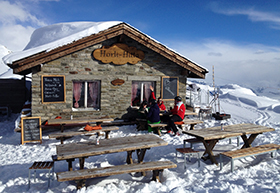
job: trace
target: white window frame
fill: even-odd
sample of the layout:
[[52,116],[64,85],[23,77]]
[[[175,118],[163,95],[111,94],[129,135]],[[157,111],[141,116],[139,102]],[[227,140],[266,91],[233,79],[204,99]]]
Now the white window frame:
[[[137,82],[141,83],[140,89],[141,87],[140,93],[141,91],[140,96],[140,104],[143,102],[144,98],[144,86],[145,82],[149,82],[153,84],[154,86],[154,95],[155,93],[156,81],[152,81],[146,80],[145,81],[139,80],[134,80],[131,82]],[[136,108],[140,106],[131,105],[131,107]]]
[[[101,81],[99,80],[76,80],[78,81],[73,80],[73,84],[75,82],[80,82],[84,83],[84,107],[77,108],[73,107],[73,104],[72,106],[72,110],[75,111],[91,111],[93,110],[100,111],[101,108],[101,104],[100,104],[98,109],[96,109],[92,107],[87,107],[88,91],[88,82],[89,82],[99,81],[100,83],[100,88],[101,86]],[[97,94],[101,95],[101,88],[97,91],[100,92]]]

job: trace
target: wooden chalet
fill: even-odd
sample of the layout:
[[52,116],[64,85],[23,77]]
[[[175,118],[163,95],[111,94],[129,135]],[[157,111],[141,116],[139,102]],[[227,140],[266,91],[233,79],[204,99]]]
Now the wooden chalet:
[[120,23],[107,29],[54,49],[50,51],[42,51],[8,64],[16,74],[24,75],[32,73],[32,116],[38,116],[42,117],[42,121],[59,116],[66,118],[93,117],[102,117],[107,116],[112,118],[131,119],[132,111],[138,107],[142,101],[150,99],[150,85],[154,86],[156,98],[161,96],[165,102],[167,108],[173,106],[173,100],[175,96],[179,95],[185,100],[186,86],[187,78],[199,78],[204,79],[208,71],[201,66],[196,64],[183,56],[173,51],[126,23]]

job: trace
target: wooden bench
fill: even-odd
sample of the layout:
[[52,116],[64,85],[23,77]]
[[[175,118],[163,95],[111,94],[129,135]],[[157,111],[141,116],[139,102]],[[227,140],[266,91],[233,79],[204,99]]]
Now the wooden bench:
[[168,125],[164,123],[160,123],[158,124],[148,124],[151,128],[156,129],[156,133],[157,132],[160,137],[161,135],[161,133],[160,129],[162,129],[162,128],[167,126]]
[[188,156],[189,161],[191,157],[194,156],[197,158],[198,163],[198,167],[200,167],[200,158],[199,151],[196,151],[191,148],[187,148],[183,147],[185,148],[176,148],[176,161],[177,159],[177,152],[181,153],[182,155],[183,153],[184,159],[184,169],[186,169],[186,164],[187,166],[186,160],[186,156]]
[[184,129],[181,127],[185,127],[186,125],[190,125],[190,130],[193,130],[195,125],[198,124],[203,123],[203,121],[199,120],[185,119],[183,121],[179,122],[175,122],[175,126],[176,124],[179,128]]
[[[190,125],[190,127],[191,125],[190,130],[194,130],[193,129],[196,124],[203,123],[203,121],[199,120],[184,119],[183,121],[179,122],[174,122],[174,124],[178,126],[181,130],[183,125],[183,127],[186,125]],[[156,129],[157,133],[161,136],[161,134],[160,129],[167,126],[169,124],[164,123],[160,123],[158,124],[147,124],[151,127]]]
[[153,176],[152,180],[159,181],[160,181],[159,176],[160,172],[162,172],[164,168],[165,169],[171,168],[175,168],[178,166],[177,165],[170,161],[153,161],[155,162],[151,162],[137,163],[124,165],[112,166],[100,168],[87,169],[71,171],[62,172],[58,172],[57,175],[57,179],[59,182],[75,180],[80,181],[76,184],[78,189],[83,186],[81,181],[84,180],[91,178],[102,177],[121,174],[127,173],[138,172],[153,171]]
[[54,163],[53,161],[49,161],[47,162],[34,162],[32,166],[30,167],[29,168],[28,185],[28,190],[30,187],[30,182],[31,172],[33,169],[34,173],[34,181],[36,181],[36,170],[47,170],[48,172],[48,188],[50,185],[50,180],[51,176],[53,181],[54,174],[53,176],[54,173]]
[[[174,124],[178,126],[181,130],[183,125],[183,127],[186,125],[191,125],[191,126],[190,130],[194,130],[193,129],[196,124],[202,123],[204,122],[200,120],[196,120],[184,119],[183,121],[179,122],[174,122]],[[158,124],[147,124],[151,127],[156,129],[157,133],[161,136],[161,134],[160,129],[167,126],[169,124],[164,123],[160,123]]]
[[109,137],[109,133],[114,130],[118,130],[119,128],[115,126],[110,126],[112,127],[102,127],[102,129],[98,130],[84,131],[86,130],[78,131],[61,132],[57,133],[49,134],[49,138],[54,138],[59,139],[61,140],[61,144],[63,144],[63,141],[68,138],[79,135],[93,135],[97,133],[97,135],[100,135],[100,132],[105,132],[105,138],[108,139]]
[[254,147],[250,147],[236,150],[224,152],[220,154],[220,170],[222,170],[223,166],[223,157],[226,157],[231,159],[231,172],[233,172],[234,166],[234,160],[241,159],[241,158],[253,156],[267,153],[271,153],[271,157],[273,157],[273,153],[275,153],[280,147],[280,145],[276,144],[265,144],[263,145],[262,145]]
[[184,143],[183,147],[186,148],[186,143],[190,143],[190,148],[193,148],[193,144],[198,143],[203,143],[201,142],[203,141],[198,138],[191,138],[189,139],[184,139],[183,143],[184,141]]

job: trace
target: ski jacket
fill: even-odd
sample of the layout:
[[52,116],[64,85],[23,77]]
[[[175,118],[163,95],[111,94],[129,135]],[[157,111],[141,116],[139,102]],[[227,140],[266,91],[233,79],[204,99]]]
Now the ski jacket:
[[185,106],[182,102],[178,102],[178,103],[174,105],[174,108],[170,110],[172,114],[173,115],[177,115],[181,117],[183,121],[185,114]]
[[145,110],[145,113],[147,117],[148,120],[153,123],[155,122],[159,122],[160,120],[160,114],[159,116],[160,111],[158,105],[156,104],[152,104],[149,108],[147,113]]
[[[159,110],[165,111],[166,109],[166,108],[163,101],[162,102],[160,105],[158,101],[157,103],[159,107],[161,109]],[[155,99],[156,100],[154,92],[152,90],[151,95],[152,99]]]

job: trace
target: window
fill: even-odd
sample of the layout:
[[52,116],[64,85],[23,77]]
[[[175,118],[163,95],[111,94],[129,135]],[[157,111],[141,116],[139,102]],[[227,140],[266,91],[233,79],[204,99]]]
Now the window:
[[150,86],[153,86],[154,90],[156,90],[155,86],[155,82],[147,81],[132,81],[132,88],[131,105],[134,106],[140,106],[140,104],[144,101],[145,101],[149,102],[151,98],[151,93]]
[[73,81],[73,108],[78,109],[91,109],[100,110],[100,95],[101,91],[100,86],[100,81]]

